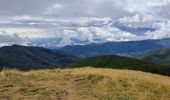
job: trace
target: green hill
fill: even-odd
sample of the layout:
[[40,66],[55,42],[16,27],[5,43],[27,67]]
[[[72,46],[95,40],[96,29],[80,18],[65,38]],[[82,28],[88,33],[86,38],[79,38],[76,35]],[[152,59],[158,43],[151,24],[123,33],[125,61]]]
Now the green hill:
[[150,62],[163,65],[168,66],[170,66],[170,48],[162,48],[164,49],[159,49],[153,50],[146,52],[135,55],[134,54],[134,58],[145,60]]
[[157,73],[159,74],[166,75],[170,76],[170,67],[166,67],[151,63],[146,62],[141,60],[125,57],[115,56],[116,55],[112,55],[108,56],[101,56],[86,58],[76,62],[71,65],[71,67],[80,67],[89,66],[105,68],[123,69],[135,70],[148,72]]
[[66,66],[73,62],[78,60],[78,58],[70,54],[61,52],[54,52],[54,51],[43,48],[37,47],[30,47],[15,45],[11,46],[1,47],[0,50],[0,69],[7,68],[15,68],[23,70],[36,69],[53,68],[59,67]]
[[0,100],[169,100],[170,96],[170,78],[164,76],[140,72],[125,70],[106,69],[84,68],[78,69],[68,69],[60,70],[62,69],[48,70],[30,71],[26,72],[22,72],[14,70],[5,70],[0,73]]

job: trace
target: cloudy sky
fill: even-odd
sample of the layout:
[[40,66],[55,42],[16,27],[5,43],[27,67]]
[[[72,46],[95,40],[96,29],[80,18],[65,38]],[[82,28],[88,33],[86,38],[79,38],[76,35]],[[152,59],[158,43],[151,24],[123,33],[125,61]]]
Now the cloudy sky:
[[166,38],[170,37],[170,11],[169,13],[170,5],[170,0],[0,0],[0,46],[8,45],[13,44],[21,44],[25,45],[29,44],[36,45],[50,45],[57,46],[82,44],[103,42],[114,41],[134,41],[148,39],[155,39]]

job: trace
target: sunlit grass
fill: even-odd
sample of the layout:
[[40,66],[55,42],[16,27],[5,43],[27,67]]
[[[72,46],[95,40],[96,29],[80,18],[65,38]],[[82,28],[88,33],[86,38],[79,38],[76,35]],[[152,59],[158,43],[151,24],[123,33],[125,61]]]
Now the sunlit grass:
[[122,100],[170,100],[170,77],[169,77],[141,72],[125,70],[106,69],[98,68],[99,69],[91,68],[79,68],[75,69],[65,69],[45,70],[22,72],[15,70],[5,70],[0,73],[0,100],[17,100],[21,99],[30,100],[66,100]]

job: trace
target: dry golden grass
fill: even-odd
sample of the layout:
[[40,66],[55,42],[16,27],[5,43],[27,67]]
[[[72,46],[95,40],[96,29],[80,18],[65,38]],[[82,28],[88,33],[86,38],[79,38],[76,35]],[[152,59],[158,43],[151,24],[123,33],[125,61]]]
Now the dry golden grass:
[[0,73],[0,100],[170,100],[170,77],[169,77],[141,72],[125,70],[105,69],[97,68],[99,69],[93,68],[78,68],[76,69],[67,69],[45,70],[22,72],[15,70],[5,70]]

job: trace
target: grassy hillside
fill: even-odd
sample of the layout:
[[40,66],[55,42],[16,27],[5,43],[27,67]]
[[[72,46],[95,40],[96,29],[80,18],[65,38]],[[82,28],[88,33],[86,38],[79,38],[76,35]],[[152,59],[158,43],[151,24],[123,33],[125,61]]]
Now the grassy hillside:
[[30,47],[15,45],[11,46],[8,46],[0,48],[0,69],[8,67],[11,68],[17,68],[22,70],[35,69],[53,68],[60,67],[68,65],[73,62],[78,60],[78,58],[70,54],[61,52],[54,52],[54,51],[43,48],[37,47]]
[[159,64],[167,66],[170,66],[170,48],[165,48],[161,49],[153,50],[147,52],[141,53],[134,56],[134,58],[142,59],[148,61]]
[[166,67],[151,63],[146,62],[144,61],[131,58],[125,57],[123,57],[112,55],[108,56],[101,56],[86,58],[76,62],[71,65],[71,67],[81,67],[88,66],[99,67],[99,66],[103,68],[107,68],[122,69],[136,70],[141,71],[156,73],[164,75],[166,75],[170,76],[170,67]]
[[5,70],[0,73],[0,100],[22,100],[20,99],[27,100],[170,100],[170,78],[163,76],[141,72],[132,71],[126,70],[105,69],[85,68],[81,68],[79,69],[68,69],[60,70],[62,69],[50,70],[44,70],[36,71],[22,72],[14,70]]

